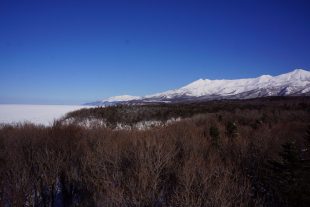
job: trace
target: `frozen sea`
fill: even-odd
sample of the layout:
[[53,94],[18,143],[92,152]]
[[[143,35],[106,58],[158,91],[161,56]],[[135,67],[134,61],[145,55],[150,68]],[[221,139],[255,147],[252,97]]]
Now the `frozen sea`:
[[67,113],[71,111],[77,110],[82,108],[86,108],[88,106],[68,105],[26,105],[0,104],[0,124],[7,124],[23,122],[30,122],[35,124],[39,124],[48,125],[52,124],[54,120],[59,119]]

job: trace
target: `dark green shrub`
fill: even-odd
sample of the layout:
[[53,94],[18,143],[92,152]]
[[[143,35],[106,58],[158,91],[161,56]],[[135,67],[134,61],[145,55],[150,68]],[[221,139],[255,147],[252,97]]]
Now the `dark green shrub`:
[[214,126],[211,126],[209,130],[210,138],[211,136],[211,141],[213,145],[217,146],[219,145],[220,133],[218,127]]
[[305,207],[310,205],[310,164],[309,160],[305,160],[301,158],[301,152],[298,148],[295,142],[288,142],[282,146],[282,150],[280,153],[281,161],[271,161],[270,164],[272,172],[271,180],[272,188],[274,188],[279,197],[281,202],[285,205],[295,207]]
[[229,121],[226,126],[226,133],[229,138],[233,138],[237,137],[237,126],[235,122],[233,122]]

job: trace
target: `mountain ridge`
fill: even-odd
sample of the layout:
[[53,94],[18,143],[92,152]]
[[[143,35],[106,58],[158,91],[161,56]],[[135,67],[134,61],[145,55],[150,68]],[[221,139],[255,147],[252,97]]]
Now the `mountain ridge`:
[[310,72],[303,69],[295,69],[293,71],[275,76],[268,75],[264,75],[254,78],[232,79],[219,79],[215,80],[207,79],[199,79],[188,84],[180,88],[144,96],[133,96],[127,95],[111,97],[103,100],[89,103],[85,105],[103,105],[126,104],[139,104],[154,102],[173,102],[203,100],[230,99],[246,99],[270,96],[310,96]]

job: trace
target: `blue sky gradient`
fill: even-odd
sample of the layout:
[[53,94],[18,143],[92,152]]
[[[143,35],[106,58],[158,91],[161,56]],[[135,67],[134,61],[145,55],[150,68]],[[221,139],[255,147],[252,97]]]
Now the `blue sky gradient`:
[[296,68],[310,69],[310,1],[304,0],[279,1],[265,0],[204,1],[186,0],[143,0],[139,1],[131,0],[126,1],[58,0],[0,0],[0,103],[75,104],[97,100],[106,97],[125,94],[136,95],[144,95],[180,87],[199,78],[220,79],[229,79],[255,77],[264,74],[276,75],[290,71]]

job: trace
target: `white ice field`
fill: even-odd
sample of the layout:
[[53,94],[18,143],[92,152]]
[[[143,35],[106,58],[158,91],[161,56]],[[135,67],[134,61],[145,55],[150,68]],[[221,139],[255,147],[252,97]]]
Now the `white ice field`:
[[86,107],[87,106],[67,105],[28,105],[0,104],[0,124],[9,124],[23,122],[30,122],[35,124],[39,124],[48,125],[52,124],[54,120],[58,119],[65,115],[66,113]]

